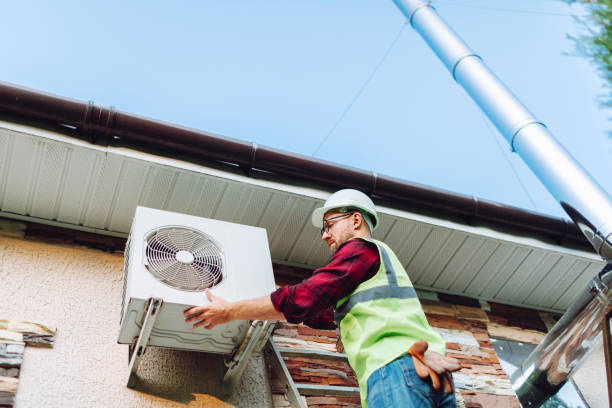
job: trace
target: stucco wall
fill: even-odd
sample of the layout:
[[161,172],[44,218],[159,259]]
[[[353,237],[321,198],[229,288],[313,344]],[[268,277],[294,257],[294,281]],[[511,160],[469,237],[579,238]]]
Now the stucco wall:
[[607,393],[605,363],[605,358],[603,344],[603,338],[599,338],[600,346],[587,359],[574,375],[573,379],[589,406],[593,408],[609,408],[610,406]]
[[126,388],[128,357],[127,345],[117,345],[122,284],[123,257],[119,254],[111,254],[96,250],[78,247],[56,245],[10,238],[0,236],[0,297],[3,301],[0,310],[0,319],[37,321],[57,326],[58,331],[54,349],[26,347],[15,406],[21,408],[49,406],[57,407],[268,407],[272,403],[263,361],[260,357],[251,361],[238,387],[229,398],[223,399],[220,392],[222,360],[217,356],[200,353],[149,348],[143,359],[138,372],[142,381],[135,390]]

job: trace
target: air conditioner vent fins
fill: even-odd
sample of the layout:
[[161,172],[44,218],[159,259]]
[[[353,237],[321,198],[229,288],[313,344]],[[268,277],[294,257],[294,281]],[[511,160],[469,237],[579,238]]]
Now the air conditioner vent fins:
[[218,285],[223,279],[225,274],[224,267],[224,253],[218,244],[210,237],[202,232],[183,227],[168,226],[157,229],[147,235],[145,245],[145,267],[155,278],[175,288],[190,291],[201,291]]
[[128,273],[129,269],[130,259],[129,261],[130,248],[130,244],[131,236],[127,238],[124,254],[124,258],[123,281],[123,289],[121,315],[121,323],[124,315],[125,300]]

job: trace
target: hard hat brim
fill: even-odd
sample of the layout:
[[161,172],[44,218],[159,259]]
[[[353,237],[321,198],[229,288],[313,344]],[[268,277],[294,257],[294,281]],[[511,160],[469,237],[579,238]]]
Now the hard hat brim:
[[[312,223],[315,227],[319,229],[323,227],[323,218],[326,213],[331,210],[339,208],[340,207],[321,207],[317,208],[313,211],[311,219]],[[372,214],[365,208],[361,206],[354,205],[350,207],[362,210],[372,217],[373,229],[375,229],[378,225],[379,220],[377,215]]]
[[319,229],[323,227],[323,217],[325,213],[330,210],[323,207],[319,207],[314,210],[311,217],[312,223],[315,227]]

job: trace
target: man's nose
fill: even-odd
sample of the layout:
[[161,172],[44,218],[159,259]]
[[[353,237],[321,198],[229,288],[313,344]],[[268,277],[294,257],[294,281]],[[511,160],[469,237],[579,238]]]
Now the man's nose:
[[323,241],[324,240],[325,241],[329,236],[330,238],[330,235],[328,231],[324,231],[321,237]]

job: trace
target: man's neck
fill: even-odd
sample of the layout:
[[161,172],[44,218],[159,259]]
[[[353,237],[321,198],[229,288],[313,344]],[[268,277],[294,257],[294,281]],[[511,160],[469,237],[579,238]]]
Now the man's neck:
[[372,238],[371,234],[367,231],[363,231],[359,230],[360,231],[356,231],[350,239],[361,238]]

